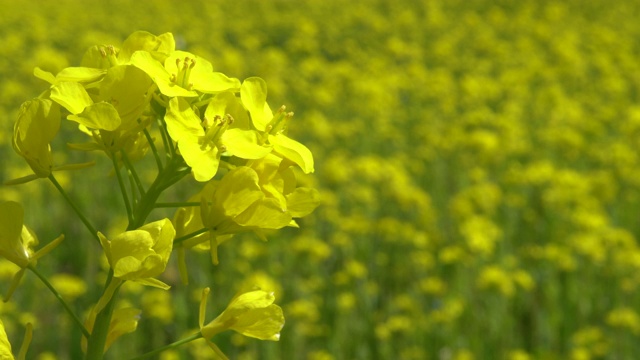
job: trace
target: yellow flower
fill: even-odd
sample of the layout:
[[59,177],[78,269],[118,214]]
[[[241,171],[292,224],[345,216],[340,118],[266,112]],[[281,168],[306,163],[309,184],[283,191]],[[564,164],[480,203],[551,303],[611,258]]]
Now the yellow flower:
[[153,54],[146,51],[136,51],[131,57],[131,63],[145,72],[151,77],[158,87],[161,93],[169,97],[193,97],[198,96],[198,92],[211,94],[229,90],[237,91],[240,87],[240,81],[234,78],[230,78],[219,72],[214,72],[212,64],[206,60],[188,52],[180,51],[174,51],[164,60],[164,64],[153,57]]
[[13,360],[14,358],[12,354],[12,349],[5,330],[3,322],[0,319],[0,359],[5,360]]
[[292,219],[291,214],[282,210],[277,200],[265,196],[260,187],[257,173],[249,167],[241,166],[229,172],[217,183],[211,198],[201,198],[201,218],[204,226],[208,229],[212,262],[218,265],[217,246],[226,239],[222,236],[250,231],[254,231],[260,236],[260,229],[279,229],[289,225]]
[[26,326],[25,336],[24,338],[18,354],[15,358],[12,353],[12,349],[5,330],[3,322],[0,319],[0,360],[13,360],[17,358],[19,360],[24,360],[26,356],[27,351],[32,339],[32,324],[27,322]]
[[[122,308],[114,310],[111,320],[104,348],[104,352],[111,346],[116,339],[125,334],[134,332],[137,328],[138,322],[140,318],[141,310],[133,308]],[[98,311],[97,312],[95,306],[90,313],[85,323],[86,328],[92,333],[93,329]],[[87,346],[87,340],[84,336],[81,341],[82,350],[86,352]]]
[[312,153],[306,146],[286,136],[288,124],[293,116],[292,112],[285,113],[285,106],[281,106],[274,115],[266,101],[267,95],[267,87],[266,83],[263,79],[256,77],[251,77],[244,80],[240,89],[242,103],[249,113],[254,127],[259,131],[264,133],[268,143],[274,147],[274,150],[284,158],[296,164],[306,173],[314,173],[314,162]]
[[209,288],[205,288],[202,295],[202,300],[200,306],[199,322],[201,334],[214,351],[225,358],[216,345],[210,341],[211,338],[222,331],[233,330],[245,336],[256,338],[262,340],[278,341],[280,337],[280,332],[284,325],[284,316],[281,308],[277,305],[273,303],[275,299],[273,292],[258,290],[243,293],[233,298],[225,310],[214,320],[203,326],[204,322],[206,303],[207,296],[209,292]]
[[[177,142],[179,150],[185,161],[192,169],[195,179],[202,182],[209,181],[217,172],[220,161],[221,155],[229,156],[234,155],[241,158],[250,159],[258,159],[263,157],[271,151],[270,147],[265,147],[258,144],[258,134],[254,131],[239,128],[234,123],[234,118],[228,115],[214,113],[219,109],[215,106],[206,107],[203,121],[184,98],[173,98],[169,102],[166,118],[167,130],[173,140]],[[230,99],[223,95],[215,98],[217,103],[223,102]],[[235,99],[232,94],[231,99]]]
[[37,244],[37,239],[23,224],[24,211],[20,204],[12,201],[0,203],[0,255],[17,265],[23,268],[29,265],[29,260],[33,252],[31,248]]
[[38,251],[34,253],[32,249],[38,242],[36,235],[27,227],[23,224],[24,210],[20,204],[12,201],[0,202],[0,255],[22,268],[15,276],[4,301],[7,301],[15,290],[26,268],[31,265],[35,264],[36,260],[49,252],[63,240],[64,236],[62,235]]
[[37,177],[47,177],[50,175],[53,165],[50,143],[56,135],[60,126],[60,110],[58,105],[47,99],[35,99],[22,104],[19,112],[18,119],[14,126],[13,147],[16,152],[25,159],[34,172]]
[[119,235],[110,241],[99,232],[99,236],[107,258],[114,272],[114,277],[123,280],[129,280],[168,290],[169,286],[154,278],[164,272],[167,263],[171,254],[175,230],[171,222],[167,218],[141,226],[138,230],[127,231]]

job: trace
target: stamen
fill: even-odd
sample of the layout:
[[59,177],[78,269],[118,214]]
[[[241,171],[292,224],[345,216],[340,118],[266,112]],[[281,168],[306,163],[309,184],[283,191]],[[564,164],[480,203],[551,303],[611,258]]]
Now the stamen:
[[286,108],[283,104],[274,115],[272,119],[266,128],[266,132],[274,135],[283,131],[286,127],[288,120],[293,116],[293,112],[285,113]]
[[116,56],[116,50],[113,45],[110,45],[106,46],[106,56],[111,66],[115,66],[119,64],[118,63]]
[[188,57],[185,57],[183,65],[183,72],[184,72],[182,80],[181,86],[188,89],[193,86],[193,84],[188,82],[189,80],[191,70],[195,65],[195,60]]

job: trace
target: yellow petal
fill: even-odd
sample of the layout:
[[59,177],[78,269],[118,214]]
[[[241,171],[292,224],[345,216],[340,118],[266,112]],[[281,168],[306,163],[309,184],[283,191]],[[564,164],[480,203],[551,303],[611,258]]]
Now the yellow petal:
[[14,358],[12,354],[11,344],[9,343],[7,335],[4,326],[3,322],[0,320],[0,359],[13,360]]
[[241,99],[243,104],[250,113],[253,124],[257,130],[264,132],[268,123],[270,122],[273,116],[271,110],[266,102],[267,94],[267,87],[266,83],[263,79],[256,77],[251,77],[244,80],[241,87]]
[[269,135],[269,141],[277,152],[298,165],[306,173],[314,173],[314,162],[312,153],[306,146],[294,140],[289,138],[285,135],[279,133],[275,135]]
[[73,114],[79,114],[89,105],[93,104],[93,101],[85,89],[80,83],[67,81],[63,82],[60,82],[52,86],[50,98],[61,105]]

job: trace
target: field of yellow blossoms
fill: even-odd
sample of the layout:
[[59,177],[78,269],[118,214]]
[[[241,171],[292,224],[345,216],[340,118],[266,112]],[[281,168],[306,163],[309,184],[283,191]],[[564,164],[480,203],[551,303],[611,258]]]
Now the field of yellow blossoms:
[[[210,60],[215,70],[242,79],[258,75],[268,83],[269,103],[294,111],[290,134],[308,146],[314,155],[315,173],[300,175],[300,184],[320,189],[322,205],[295,227],[267,235],[268,243],[249,233],[219,247],[220,265],[212,265],[207,251],[188,258],[202,270],[190,274],[192,287],[173,286],[170,291],[124,287],[121,300],[142,310],[137,332],[122,336],[107,354],[110,359],[122,359],[177,340],[191,329],[203,287],[211,286],[213,308],[224,308],[237,289],[252,283],[273,291],[287,318],[279,342],[260,342],[226,332],[215,342],[231,359],[428,359],[451,360],[492,359],[631,359],[640,357],[640,45],[640,4],[634,1],[413,1],[409,0],[199,1],[0,1],[0,183],[30,174],[29,166],[12,152],[11,138],[20,103],[38,96],[44,83],[33,76],[34,66],[53,73],[79,63],[85,50],[95,44],[119,44],[134,30],[173,34],[179,47]],[[47,241],[64,232],[66,239],[52,257],[38,265],[79,314],[85,314],[98,296],[92,285],[103,278],[99,244],[86,242],[81,248],[68,239],[87,236],[81,224],[67,221],[70,211],[49,183],[36,181],[17,187],[0,187],[0,199],[22,202],[30,225]],[[0,315],[12,344],[18,349],[27,321],[35,328],[28,358],[42,360],[82,358],[76,349],[80,338],[56,300],[32,274],[26,275],[10,302],[0,304]],[[108,214],[121,206],[98,163],[94,170],[59,174],[59,179],[102,229],[122,225]],[[161,354],[160,359],[210,359],[213,355],[204,342],[196,342]],[[0,261],[0,292],[6,293],[16,266]],[[178,266],[173,258],[162,280],[179,283]],[[75,152],[61,151],[53,155],[60,160],[83,158]]]

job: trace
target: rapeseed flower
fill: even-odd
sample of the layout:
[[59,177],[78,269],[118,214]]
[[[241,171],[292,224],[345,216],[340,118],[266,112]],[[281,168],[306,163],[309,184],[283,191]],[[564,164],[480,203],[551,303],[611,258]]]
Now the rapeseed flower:
[[282,310],[278,305],[274,304],[275,298],[274,293],[261,290],[256,290],[243,293],[236,295],[230,302],[225,310],[217,317],[206,325],[204,324],[206,304],[209,288],[204,288],[200,307],[199,320],[200,332],[211,348],[222,358],[226,358],[217,347],[210,339],[217,334],[227,330],[233,330],[245,336],[265,340],[278,341],[280,338],[280,332],[284,325],[285,320]]
[[29,346],[31,342],[32,336],[32,324],[27,322],[25,337],[19,351],[19,353],[15,358],[12,353],[12,348],[7,336],[4,325],[4,324],[0,319],[0,359],[5,360],[24,360]]
[[146,51],[136,51],[131,57],[131,63],[148,74],[158,87],[162,94],[169,97],[197,97],[198,93],[213,94],[228,90],[238,91],[240,87],[240,81],[234,78],[230,78],[219,72],[214,72],[212,64],[206,60],[193,54],[183,51],[174,51],[162,62],[154,58],[152,54]]
[[12,352],[12,350],[11,345],[7,337],[3,322],[0,319],[0,359],[7,360],[13,360],[14,358]]
[[38,240],[34,232],[23,224],[24,210],[20,204],[12,201],[0,202],[0,255],[10,261],[22,268],[15,275],[7,295],[5,301],[9,299],[19,282],[24,273],[25,269],[36,264],[37,260],[52,250],[64,239],[63,234],[47,245],[36,252],[32,249],[38,244]]
[[169,103],[166,119],[167,129],[172,139],[177,142],[180,153],[191,168],[196,180],[202,182],[210,180],[217,172],[221,156],[224,154],[228,156],[235,155],[241,158],[250,159],[257,159],[263,157],[271,151],[268,147],[258,145],[257,136],[253,131],[241,129],[233,125],[233,116],[214,114],[214,107],[208,107],[204,115],[204,120],[200,120],[188,102],[182,98],[172,98]]
[[[114,310],[109,327],[105,343],[104,350],[105,351],[120,337],[125,334],[134,332],[137,328],[138,323],[141,314],[141,310],[127,307]],[[85,326],[89,332],[92,332],[94,327],[99,305],[97,305],[90,312],[86,321],[85,322]],[[84,336],[81,341],[81,346],[86,353],[87,344],[87,340]]]
[[201,198],[201,217],[203,224],[209,231],[212,260],[214,264],[218,263],[217,255],[218,237],[222,235],[229,235],[249,231],[258,232],[263,229],[279,229],[289,225],[292,219],[291,214],[282,210],[277,200],[265,196],[260,187],[257,173],[249,167],[238,167],[225,175],[216,186],[211,198]]
[[311,151],[304,145],[290,138],[286,135],[288,124],[293,115],[291,112],[285,114],[285,106],[281,107],[274,115],[266,101],[267,95],[267,88],[266,83],[262,78],[253,77],[247,79],[243,82],[240,90],[242,103],[250,114],[253,125],[257,130],[264,133],[269,144],[273,146],[275,151],[283,157],[298,165],[306,173],[310,173],[314,172],[314,163]]
[[110,240],[99,232],[99,237],[109,263],[114,272],[114,277],[123,280],[128,280],[168,290],[169,286],[154,278],[163,273],[172,251],[175,234],[175,230],[171,222],[167,218],[144,225],[136,230],[127,231]]
[[16,152],[25,159],[37,177],[47,178],[50,175],[53,167],[53,161],[50,143],[56,135],[60,126],[60,110],[58,105],[49,99],[36,99],[26,102],[21,105],[17,121],[14,126],[13,147]]

